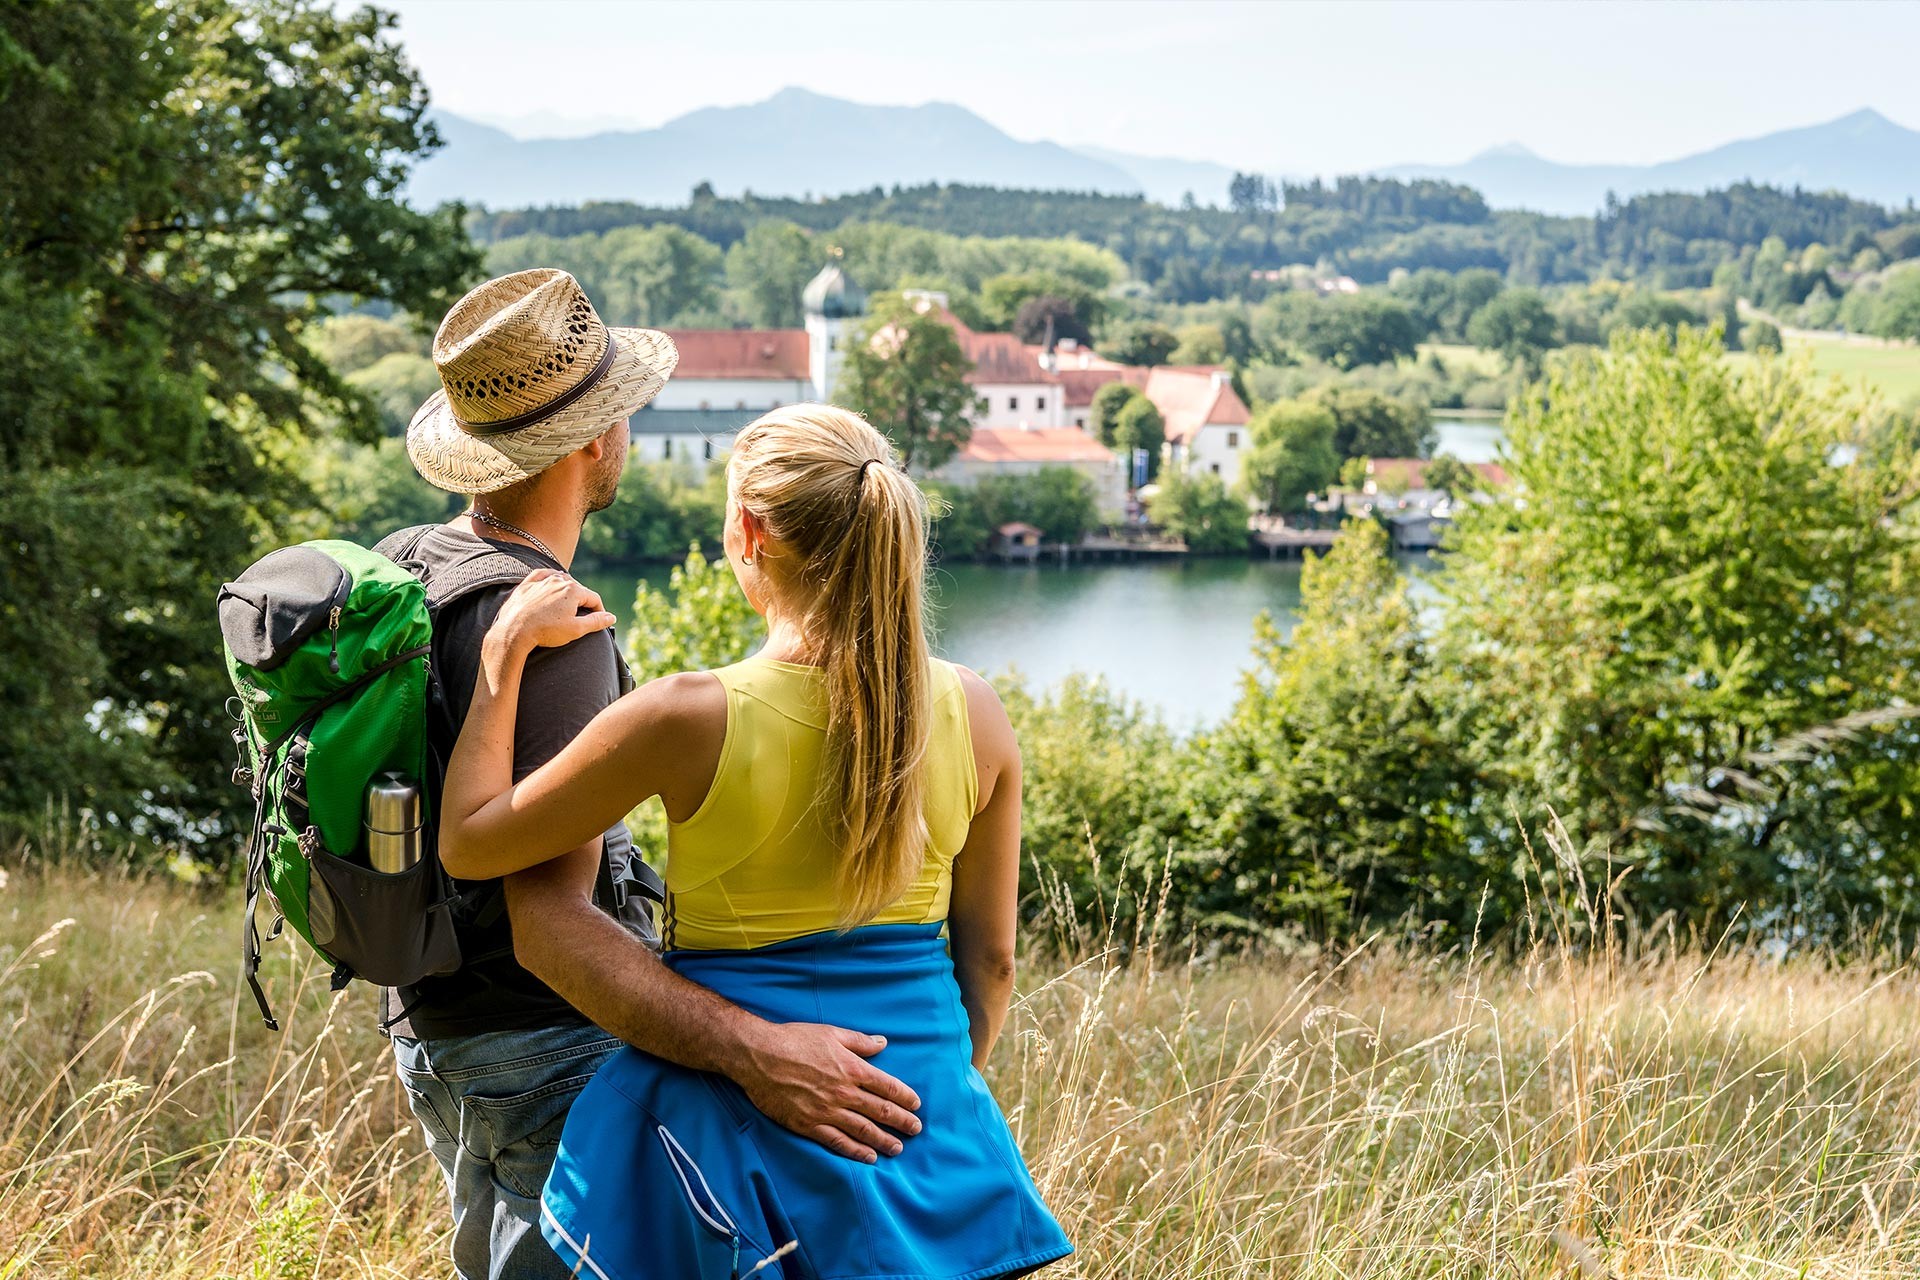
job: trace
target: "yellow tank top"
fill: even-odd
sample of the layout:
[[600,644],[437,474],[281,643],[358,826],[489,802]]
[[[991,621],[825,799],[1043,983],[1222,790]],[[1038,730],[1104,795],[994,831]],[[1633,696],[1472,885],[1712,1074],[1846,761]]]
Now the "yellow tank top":
[[[837,851],[816,802],[823,765],[826,717],[824,678],[818,668],[755,657],[712,673],[720,679],[727,696],[727,727],[713,784],[698,810],[684,823],[669,823],[666,946],[709,950],[749,948],[836,928],[840,918],[834,892]],[[964,843],[977,805],[978,783],[964,689],[952,664],[933,660],[925,812],[932,841],[921,873],[903,896],[871,923],[925,923],[945,920],[950,898],[952,861]]]

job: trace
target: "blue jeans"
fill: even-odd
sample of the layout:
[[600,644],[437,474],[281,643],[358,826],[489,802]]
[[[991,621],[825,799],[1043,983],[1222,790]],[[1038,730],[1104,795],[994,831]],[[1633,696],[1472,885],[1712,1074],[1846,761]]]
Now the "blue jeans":
[[454,1214],[453,1263],[460,1280],[565,1280],[574,1273],[546,1245],[540,1231],[540,1195],[556,1153],[566,1113],[593,1073],[621,1044],[599,1028],[589,1025],[495,1032],[425,1041],[397,1036],[392,1040],[399,1074],[411,1108],[445,1174]]

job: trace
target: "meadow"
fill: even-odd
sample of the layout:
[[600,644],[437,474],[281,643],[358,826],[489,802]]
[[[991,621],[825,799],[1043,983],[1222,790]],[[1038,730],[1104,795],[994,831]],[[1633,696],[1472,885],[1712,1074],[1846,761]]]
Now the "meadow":
[[[1920,344],[1889,342],[1832,333],[1793,332],[1784,337],[1785,354],[1807,358],[1814,372],[1831,375],[1853,387],[1863,383],[1880,393],[1890,404],[1899,405],[1920,400]],[[1504,366],[1499,355],[1465,344],[1424,343],[1418,345],[1419,356],[1437,355],[1449,369],[1472,370],[1489,377],[1499,376]],[[1739,367],[1754,359],[1748,352],[1732,352],[1726,358]]]
[[[1573,917],[1510,948],[1433,949],[1361,939],[1345,950],[1274,955],[1204,952],[1146,929],[1121,938],[1061,909],[1031,935],[1012,1018],[989,1075],[1042,1187],[1080,1250],[1045,1276],[1118,1278],[1657,1277],[1904,1277],[1920,1269],[1920,999],[1903,958],[1771,957],[1677,936],[1621,938],[1601,919]],[[263,1031],[236,979],[237,902],[228,888],[105,868],[34,848],[13,851],[0,890],[0,1115],[0,1276],[275,1280],[445,1275],[443,1187],[411,1128],[364,988],[329,996],[324,971],[284,942],[271,947],[267,975],[287,1030]]]

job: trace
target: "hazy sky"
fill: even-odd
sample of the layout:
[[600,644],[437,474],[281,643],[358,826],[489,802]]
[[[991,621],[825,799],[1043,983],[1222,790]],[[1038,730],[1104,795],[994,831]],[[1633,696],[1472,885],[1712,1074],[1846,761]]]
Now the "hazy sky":
[[1301,174],[1353,171],[1405,161],[1448,162],[1511,141],[1565,162],[1650,162],[1872,106],[1908,127],[1920,127],[1920,3],[1910,0],[1861,2],[1577,3],[1382,0],[1321,3],[1244,0],[862,0],[379,0],[400,14],[402,38],[442,108],[513,125],[523,135],[653,126],[700,106],[754,103],[789,85],[870,103],[958,102],[1020,139],[1045,139]]

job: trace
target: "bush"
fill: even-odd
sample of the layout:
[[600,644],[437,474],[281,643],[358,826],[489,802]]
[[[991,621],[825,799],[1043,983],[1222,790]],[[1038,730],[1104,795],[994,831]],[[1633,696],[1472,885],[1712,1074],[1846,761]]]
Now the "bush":
[[1229,493],[1219,475],[1192,475],[1176,468],[1163,479],[1149,504],[1151,520],[1172,536],[1185,542],[1194,554],[1244,553],[1248,544],[1249,509],[1244,499]]

